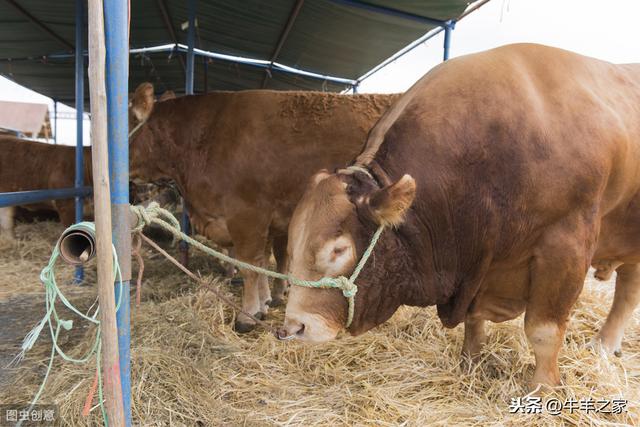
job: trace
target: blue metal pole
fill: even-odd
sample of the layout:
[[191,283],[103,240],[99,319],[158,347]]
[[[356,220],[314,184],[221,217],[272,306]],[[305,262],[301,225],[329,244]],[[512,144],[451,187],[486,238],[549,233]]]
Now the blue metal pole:
[[185,91],[186,95],[193,95],[194,85],[194,62],[195,28],[196,0],[188,0],[188,25],[187,44],[188,48],[186,66],[186,72]]
[[[75,35],[75,97],[76,119],[76,139],[75,162],[75,187],[80,189],[84,184],[83,134],[84,87],[84,66],[83,43],[84,11],[84,7],[83,0],[76,0]],[[75,197],[75,221],[80,223],[83,219],[83,197]],[[74,279],[74,283],[79,284],[83,282],[84,276],[84,271],[82,266],[77,266],[75,270]]]
[[85,187],[77,188],[72,188],[26,191],[4,193],[0,193],[0,208],[12,206],[16,206],[35,203],[40,203],[45,201],[67,199],[79,197],[89,197],[92,193],[92,187]]
[[443,61],[448,60],[450,55],[450,46],[452,30],[455,28],[455,21],[449,20],[444,25],[444,48]]
[[[188,0],[188,28],[187,41],[188,49],[187,53],[186,70],[185,93],[187,95],[193,95],[194,91],[194,73],[195,57],[194,53],[195,37],[195,26],[196,4],[196,0]],[[181,227],[184,232],[188,234],[190,233],[190,223],[187,208],[183,198],[183,210],[181,218]],[[180,247],[182,254],[182,261],[183,265],[188,265],[188,246],[185,242],[181,242]]]
[[119,358],[124,411],[127,426],[131,426],[130,336],[130,290],[131,268],[131,241],[129,215],[129,204],[128,109],[129,24],[128,19],[128,0],[109,0],[104,3],[105,20],[106,76],[109,156],[113,234],[113,242],[115,246],[123,278],[122,295],[118,295],[118,287],[116,287],[116,300],[120,299],[120,306],[116,316],[118,330]]
[[203,93],[208,93],[208,86],[209,88],[208,81],[208,65],[209,59],[205,57],[203,57],[203,75],[204,73],[203,80]]
[[54,100],[54,145],[57,145],[57,132],[58,128],[57,126],[58,122],[57,109],[58,104],[57,100]]

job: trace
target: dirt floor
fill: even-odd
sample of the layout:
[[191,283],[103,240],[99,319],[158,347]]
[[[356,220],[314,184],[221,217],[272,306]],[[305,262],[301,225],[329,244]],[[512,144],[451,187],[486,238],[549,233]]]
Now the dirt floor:
[[[386,324],[358,338],[344,336],[330,344],[309,346],[294,342],[280,343],[262,329],[240,336],[232,330],[233,312],[218,302],[210,292],[200,289],[166,261],[145,248],[145,275],[141,307],[132,307],[132,377],[133,415],[136,425],[377,425],[514,425],[640,425],[640,313],[636,313],[624,340],[622,357],[603,358],[587,345],[604,320],[611,301],[613,284],[589,280],[572,317],[560,360],[564,386],[550,393],[535,393],[543,399],[542,413],[510,413],[510,404],[528,395],[527,380],[532,375],[534,361],[522,329],[522,319],[488,327],[489,343],[478,366],[469,366],[458,357],[464,333],[461,326],[448,331],[441,326],[434,309],[403,308]],[[44,297],[39,275],[62,228],[53,222],[18,225],[16,242],[0,241],[0,403],[27,403],[38,389],[48,360],[51,344],[47,329],[24,361],[16,367],[4,368],[19,350],[22,339],[44,314]],[[56,360],[41,402],[59,404],[65,425],[99,425],[103,422],[97,404],[87,418],[80,415],[95,372],[95,364],[78,365]],[[60,262],[58,280],[66,297],[84,311],[95,302],[94,266],[87,267],[87,286],[69,284],[74,270]],[[627,409],[620,414],[565,409],[553,416],[543,405],[553,399],[628,400]],[[96,329],[76,319],[72,330],[61,335],[60,346],[75,356],[87,351]],[[191,266],[239,301],[240,289],[220,277],[224,268],[193,252]],[[275,309],[267,319],[277,325],[283,318],[283,309]],[[529,400],[529,407],[535,411],[535,400]],[[61,309],[64,318],[74,318]]]

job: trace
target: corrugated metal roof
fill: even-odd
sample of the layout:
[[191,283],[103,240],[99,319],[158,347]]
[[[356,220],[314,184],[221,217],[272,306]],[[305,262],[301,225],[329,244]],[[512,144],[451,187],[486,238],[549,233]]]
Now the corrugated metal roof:
[[[276,58],[277,62],[293,67],[323,74],[355,79],[412,41],[433,29],[435,25],[369,10],[373,7],[383,7],[414,16],[446,20],[458,17],[467,6],[469,0],[381,0],[355,1],[319,0],[255,0],[233,1],[214,0],[197,2],[197,47],[209,51],[271,61],[291,15],[299,8],[299,12]],[[68,103],[74,99],[74,65],[73,61],[74,31],[75,1],[23,0],[8,0],[0,3],[0,73],[24,85],[53,98]],[[176,0],[137,0],[131,2],[131,47],[135,48],[186,42],[187,33],[180,28],[187,19],[187,2]],[[209,89],[232,90],[263,87],[274,89],[311,89],[336,91],[344,89],[345,85],[272,71],[269,78],[263,69],[214,60],[208,63],[207,81]],[[184,72],[179,53],[157,53],[132,56],[130,60],[130,89],[145,81],[153,81],[160,91],[169,89],[182,93],[184,86]],[[204,90],[204,58],[196,58],[195,79],[196,92]],[[56,38],[28,18],[27,13],[51,30]],[[55,58],[55,53],[66,54],[66,58]]]

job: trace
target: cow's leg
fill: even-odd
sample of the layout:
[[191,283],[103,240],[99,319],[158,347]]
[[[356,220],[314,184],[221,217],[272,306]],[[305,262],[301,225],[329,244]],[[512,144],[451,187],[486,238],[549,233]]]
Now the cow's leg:
[[14,223],[15,207],[6,207],[4,208],[0,208],[0,235],[13,239],[14,237]]
[[622,262],[609,260],[600,260],[593,263],[592,265],[595,269],[594,276],[597,280],[604,281],[608,281],[611,277],[613,273],[619,266],[623,264]]
[[[269,225],[267,221],[268,217],[259,211],[248,210],[238,214],[230,215],[227,221],[227,227],[233,242],[237,259],[257,266],[266,267],[269,259],[265,259],[265,250],[267,246]],[[265,278],[251,271],[240,269],[244,284],[243,288],[242,307],[244,311],[259,318],[266,316],[266,301],[261,301],[260,288],[269,285]],[[244,333],[253,330],[256,323],[246,315],[239,313],[235,323],[236,332]],[[261,296],[265,298],[264,289]]]
[[606,321],[600,332],[598,337],[605,351],[621,356],[621,344],[624,330],[634,311],[640,300],[640,264],[624,264],[616,269],[617,274],[616,283],[616,287],[612,306]]
[[487,337],[485,331],[485,319],[480,319],[471,315],[467,315],[464,324],[464,339],[462,351],[463,357],[469,357],[472,361],[477,359],[483,346],[486,342]]
[[[257,281],[258,279],[258,289],[260,309],[260,313],[262,317],[266,316],[269,307],[271,303],[271,293],[268,278],[263,275],[259,275]],[[264,249],[265,250],[264,255],[263,262],[261,266],[265,268],[270,269],[271,246],[271,239],[268,239],[267,243]]]
[[[283,274],[287,272],[287,256],[286,252],[287,248],[287,236],[285,235],[274,237],[273,244],[273,252],[277,266],[277,271]],[[288,286],[287,282],[279,279],[275,279],[274,282],[271,305],[273,307],[284,305],[284,300]]]
[[59,216],[61,223],[66,227],[67,227],[75,223],[75,206],[74,201],[70,200],[64,200],[62,201],[55,201],[54,205]]
[[532,382],[534,387],[538,384],[555,386],[561,384],[558,366],[558,356],[562,345],[570,311],[582,289],[591,257],[596,234],[594,228],[587,225],[593,222],[581,219],[570,222],[563,222],[553,227],[549,227],[536,246],[530,266],[531,276],[525,315],[525,332],[535,354],[536,366]]
[[[235,266],[231,264],[227,264],[225,268],[225,276],[229,278],[233,278],[236,274],[236,270]],[[227,253],[231,258],[235,258],[235,248],[231,247],[227,249]]]

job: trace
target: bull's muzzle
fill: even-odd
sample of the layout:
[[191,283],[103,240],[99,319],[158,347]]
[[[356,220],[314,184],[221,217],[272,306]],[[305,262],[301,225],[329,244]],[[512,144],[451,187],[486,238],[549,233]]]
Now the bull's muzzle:
[[304,332],[305,326],[304,324],[300,324],[293,328],[289,328],[285,326],[278,329],[274,332],[275,337],[281,341],[285,341],[300,338]]

